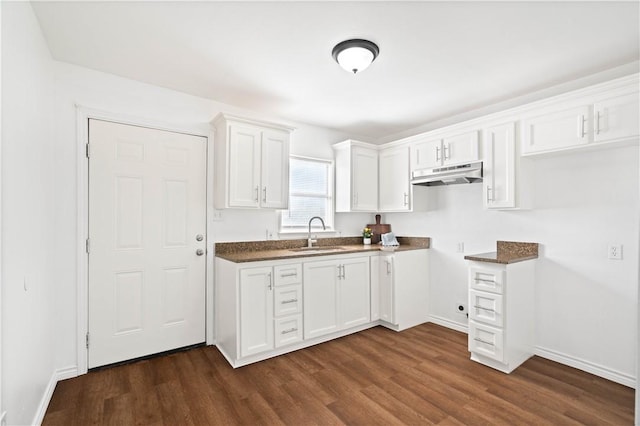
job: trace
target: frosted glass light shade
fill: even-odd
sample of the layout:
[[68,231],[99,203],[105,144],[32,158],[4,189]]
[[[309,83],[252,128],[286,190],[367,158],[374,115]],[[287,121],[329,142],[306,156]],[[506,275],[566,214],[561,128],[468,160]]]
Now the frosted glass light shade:
[[356,73],[366,69],[376,58],[378,56],[379,50],[378,46],[370,41],[358,39],[344,41],[335,46],[332,52],[334,58],[342,68],[349,72]]

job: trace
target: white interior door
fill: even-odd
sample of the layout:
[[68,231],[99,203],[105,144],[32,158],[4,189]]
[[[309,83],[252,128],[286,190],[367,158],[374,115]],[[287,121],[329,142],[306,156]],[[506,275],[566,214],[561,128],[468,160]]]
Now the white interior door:
[[89,120],[90,157],[89,162],[89,334],[88,367],[95,367],[199,343],[205,341],[206,197],[206,138],[97,120]]

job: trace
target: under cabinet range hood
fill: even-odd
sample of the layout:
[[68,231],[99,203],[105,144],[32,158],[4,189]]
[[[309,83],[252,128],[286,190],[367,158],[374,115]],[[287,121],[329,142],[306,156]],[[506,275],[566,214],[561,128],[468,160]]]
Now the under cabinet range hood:
[[435,186],[466,183],[482,182],[483,172],[481,160],[476,162],[419,170],[415,170],[412,174],[411,183],[415,185],[430,186]]

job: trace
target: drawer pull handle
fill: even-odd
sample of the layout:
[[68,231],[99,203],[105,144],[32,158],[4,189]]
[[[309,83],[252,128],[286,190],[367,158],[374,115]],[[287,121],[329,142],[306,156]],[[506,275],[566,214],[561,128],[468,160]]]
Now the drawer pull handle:
[[479,342],[482,343],[492,346],[495,346],[495,344],[481,339],[479,338],[474,338],[474,340]]
[[293,277],[297,277],[297,272],[293,272],[295,273],[281,274],[280,277],[282,278]]
[[299,302],[298,301],[298,299],[290,299],[286,300],[284,300],[280,303],[282,304],[286,304]]
[[474,278],[475,281],[479,281],[489,283],[496,284],[496,282],[495,280],[491,280],[479,278]]
[[292,328],[285,330],[281,331],[281,334],[287,334],[295,332],[299,329],[296,328]]
[[474,305],[474,308],[476,308],[484,310],[490,312],[496,313],[497,312],[493,309],[492,309],[477,305]]

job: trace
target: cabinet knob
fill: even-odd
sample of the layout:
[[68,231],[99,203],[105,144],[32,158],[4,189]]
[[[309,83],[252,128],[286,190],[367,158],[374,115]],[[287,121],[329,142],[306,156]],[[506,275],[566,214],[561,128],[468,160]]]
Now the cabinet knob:
[[202,256],[204,254],[204,250],[202,249],[197,249],[196,251],[196,255],[198,256]]

